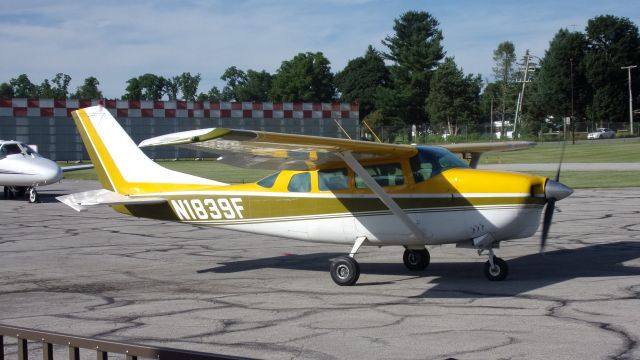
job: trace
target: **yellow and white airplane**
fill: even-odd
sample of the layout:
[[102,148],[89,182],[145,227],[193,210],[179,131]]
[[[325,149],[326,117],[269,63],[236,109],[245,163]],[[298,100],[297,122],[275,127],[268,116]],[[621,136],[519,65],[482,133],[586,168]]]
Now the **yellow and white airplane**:
[[[85,210],[88,205],[107,204],[122,213],[141,217],[220,227],[233,230],[311,241],[352,246],[349,254],[331,260],[330,275],[338,285],[354,285],[360,276],[359,266],[354,257],[361,246],[382,246],[399,245],[405,247],[403,260],[408,270],[424,270],[431,260],[426,246],[451,243],[489,255],[483,271],[489,280],[504,280],[508,272],[507,263],[493,254],[501,241],[529,237],[537,231],[545,204],[542,247],[547,236],[555,202],[571,195],[572,189],[549,178],[518,173],[474,170],[481,152],[493,150],[511,150],[529,147],[531,143],[462,144],[443,147],[387,144],[343,139],[220,128],[202,129],[170,134],[146,140],[137,147],[105,107],[95,106],[75,111],[73,117],[96,170],[103,189],[61,196],[59,200],[78,211]],[[218,153],[224,161],[256,167],[280,166],[281,170],[255,183],[232,185],[169,170],[149,159],[138,147],[174,145]],[[450,151],[471,154],[472,167]]]

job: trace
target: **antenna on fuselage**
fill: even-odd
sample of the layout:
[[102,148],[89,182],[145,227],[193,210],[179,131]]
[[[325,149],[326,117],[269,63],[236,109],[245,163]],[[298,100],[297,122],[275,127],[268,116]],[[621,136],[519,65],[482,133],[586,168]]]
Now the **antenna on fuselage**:
[[336,124],[341,131],[346,135],[349,140],[353,140],[352,139],[350,136],[337,120],[337,119],[333,118],[335,119],[333,119]]
[[366,127],[371,134],[373,135],[376,140],[376,142],[380,143],[382,142],[373,129],[367,124],[365,120],[362,120],[362,122]]

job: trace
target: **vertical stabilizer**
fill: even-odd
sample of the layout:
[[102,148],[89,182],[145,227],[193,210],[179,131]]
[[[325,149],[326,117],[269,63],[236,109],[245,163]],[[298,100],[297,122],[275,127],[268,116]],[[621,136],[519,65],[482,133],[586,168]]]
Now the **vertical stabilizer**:
[[227,185],[223,183],[170,170],[159,165],[150,159],[142,152],[118,123],[107,109],[99,105],[77,110],[72,113],[73,117],[82,139],[96,170],[99,179],[103,188],[125,195],[161,192],[181,190],[197,190],[219,185]]

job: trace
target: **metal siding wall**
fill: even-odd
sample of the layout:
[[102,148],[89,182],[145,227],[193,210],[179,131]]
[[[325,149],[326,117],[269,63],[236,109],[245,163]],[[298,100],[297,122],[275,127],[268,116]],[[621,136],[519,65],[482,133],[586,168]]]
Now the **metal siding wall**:
[[[249,103],[227,103],[168,101],[140,101],[104,100],[106,106],[136,144],[145,139],[169,133],[200,128],[219,127],[345,138],[345,136],[335,123],[334,117],[353,139],[359,138],[359,116],[357,104],[337,103]],[[80,107],[96,105],[99,100],[0,99],[0,139],[20,141],[38,146],[38,151],[45,157],[60,161],[89,160],[88,156],[69,112]],[[152,158],[173,158],[202,157],[208,154],[170,147],[165,148],[145,149],[145,153]]]

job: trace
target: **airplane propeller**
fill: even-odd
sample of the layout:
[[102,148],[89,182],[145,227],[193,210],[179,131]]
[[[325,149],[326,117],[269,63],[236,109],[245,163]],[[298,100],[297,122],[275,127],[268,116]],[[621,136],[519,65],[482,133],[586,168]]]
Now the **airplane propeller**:
[[552,221],[553,214],[555,210],[555,205],[556,201],[563,199],[573,193],[573,190],[569,187],[559,182],[560,178],[561,168],[564,156],[567,141],[565,140],[562,148],[561,155],[556,174],[555,180],[547,180],[544,191],[547,202],[543,218],[543,223],[540,247],[540,252],[543,252],[545,247]]

